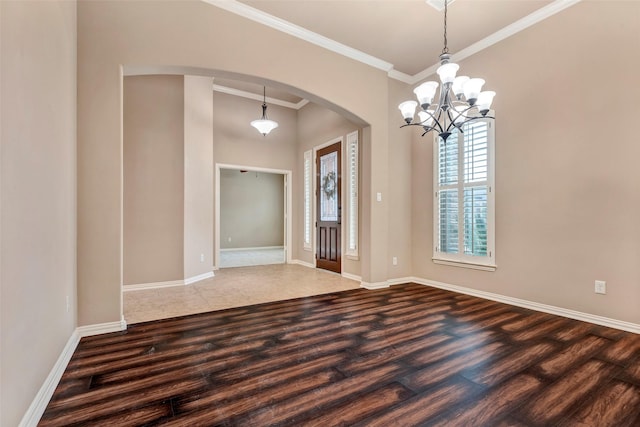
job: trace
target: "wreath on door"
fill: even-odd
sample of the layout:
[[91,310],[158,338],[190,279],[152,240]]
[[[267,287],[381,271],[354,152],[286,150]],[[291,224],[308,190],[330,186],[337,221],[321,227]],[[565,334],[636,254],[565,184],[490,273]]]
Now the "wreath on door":
[[322,183],[322,189],[328,199],[333,199],[336,193],[337,186],[336,177],[336,172],[332,171],[326,174],[323,178]]

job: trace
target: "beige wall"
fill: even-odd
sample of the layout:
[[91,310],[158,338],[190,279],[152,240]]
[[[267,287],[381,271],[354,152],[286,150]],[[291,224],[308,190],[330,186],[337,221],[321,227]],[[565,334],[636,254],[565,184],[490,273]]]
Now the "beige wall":
[[279,246],[284,246],[284,176],[280,174],[265,173],[252,171],[244,172],[231,169],[220,169],[220,223],[221,245],[222,249]]
[[[637,196],[628,186],[635,181],[633,159],[637,149],[616,114],[632,113],[628,107],[617,108],[637,90],[627,73],[635,66],[633,27],[637,24],[637,2],[583,2],[462,62],[465,73],[481,73],[499,93],[496,99],[498,144],[497,220],[498,272],[484,273],[433,265],[431,261],[431,191],[430,148],[421,142],[413,142],[412,161],[413,274],[420,276],[637,322],[638,272],[635,262],[637,226],[630,216],[637,207]],[[405,266],[390,267],[391,256],[407,251],[402,240],[394,244],[396,228],[408,215],[391,208],[390,192],[407,180],[404,176],[392,177],[390,170],[406,162],[406,153],[394,153],[392,126],[397,126],[397,111],[389,106],[395,90],[384,73],[200,2],[83,2],[78,6],[79,200],[79,315],[81,324],[117,320],[120,310],[120,157],[120,64],[176,65],[220,75],[269,82],[345,114],[364,127],[363,175],[362,244],[361,270],[364,281],[376,283],[406,272]],[[609,156],[614,160],[602,166],[601,138],[615,140],[619,150]],[[588,85],[611,74],[610,63],[623,62],[614,85]],[[610,291],[606,297],[592,295],[593,279],[607,279]],[[610,126],[595,139],[592,116]],[[619,199],[629,200],[629,209],[613,209]],[[540,215],[540,206],[554,207],[554,215]],[[383,202],[375,202],[375,193],[383,193]],[[584,199],[594,200],[586,210]],[[621,248],[602,252],[595,248]],[[591,227],[588,233],[575,230]],[[233,50],[227,47],[233,37]]]
[[190,278],[211,272],[213,264],[213,243],[212,239],[214,219],[213,214],[213,169],[213,126],[212,79],[207,77],[191,76],[184,76],[184,279]]
[[268,104],[267,115],[272,119],[278,122],[279,126],[265,137],[250,125],[251,121],[260,118],[262,113],[262,102],[213,91],[214,149],[214,163],[236,165],[283,170],[292,170],[295,161],[296,139],[296,110]]
[[[389,151],[388,155],[389,169],[389,190],[386,196],[389,201],[389,238],[387,248],[387,255],[389,266],[388,279],[402,279],[413,275],[412,235],[412,221],[413,187],[424,188],[424,184],[420,182],[412,182],[412,139],[416,129],[400,128],[402,121],[397,107],[401,102],[414,97],[410,87],[400,82],[389,79],[389,98],[388,105],[390,121],[389,130]],[[393,257],[397,257],[397,265],[393,265],[392,261]]]
[[124,78],[124,128],[123,137],[124,157],[124,234],[123,281],[124,285],[180,280],[184,278],[185,190],[185,174],[184,78],[180,76],[142,76]]
[[[640,324],[640,223],[637,219],[640,208],[640,146],[633,123],[637,110],[632,103],[640,98],[637,71],[640,66],[639,44],[640,2],[582,2],[462,62],[461,67],[465,74],[482,76],[496,92],[496,259],[498,267],[495,272],[483,272],[432,264],[432,196],[432,142],[415,139],[413,144],[414,222],[414,271],[417,276]],[[607,280],[607,295],[594,295],[595,279]]]
[[17,426],[60,355],[76,326],[76,45],[76,3],[72,1],[20,2],[1,1],[0,6],[1,74],[0,83],[1,162],[0,337],[0,426]]
[[[78,154],[79,164],[78,213],[78,266],[79,321],[82,325],[120,320],[121,311],[121,179],[121,65],[172,65],[214,70],[227,76],[253,76],[254,81],[266,80],[282,88],[287,88],[325,106],[331,106],[370,126],[371,168],[377,172],[370,177],[372,191],[387,191],[388,183],[387,142],[388,138],[387,77],[386,73],[201,2],[127,2],[95,1],[78,4]],[[371,247],[386,247],[388,235],[388,204],[372,204],[370,194],[364,196],[367,224],[363,224],[363,234],[370,233]],[[386,280],[387,258],[365,249],[362,274],[367,282]]]
[[[298,111],[297,130],[298,145],[297,150],[296,174],[299,178],[293,185],[294,199],[293,210],[296,221],[294,226],[298,233],[294,242],[294,257],[307,263],[314,264],[313,251],[304,250],[303,234],[304,214],[303,208],[304,204],[303,172],[304,162],[304,152],[338,138],[342,138],[342,177],[346,172],[346,134],[356,131],[360,131],[359,143],[360,155],[362,159],[362,152],[369,149],[364,142],[361,131],[358,126],[341,115],[317,104],[309,103]],[[343,250],[342,261],[342,271],[357,276],[361,275],[361,265],[360,260],[347,258]],[[342,206],[344,219],[348,214],[348,209],[346,201],[346,191],[347,179],[342,179]],[[359,199],[360,212],[362,210],[363,199]],[[359,235],[362,236],[362,224],[360,224]],[[343,243],[346,236],[346,230],[342,237]],[[361,190],[360,194],[365,195]]]

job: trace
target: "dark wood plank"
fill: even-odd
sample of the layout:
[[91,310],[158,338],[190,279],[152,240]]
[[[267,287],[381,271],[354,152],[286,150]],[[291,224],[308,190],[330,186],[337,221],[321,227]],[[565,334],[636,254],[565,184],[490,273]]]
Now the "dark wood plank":
[[634,386],[630,384],[618,381],[614,381],[609,384],[591,401],[578,412],[567,424],[577,426],[621,427],[626,426],[633,426],[635,418],[640,412],[640,388]]
[[383,426],[438,425],[547,426],[637,426],[640,422],[640,339],[638,335],[415,284],[408,284],[372,291],[362,289],[199,314],[130,326],[125,332],[82,338],[41,420],[41,426],[148,425],[196,426],[335,425]]

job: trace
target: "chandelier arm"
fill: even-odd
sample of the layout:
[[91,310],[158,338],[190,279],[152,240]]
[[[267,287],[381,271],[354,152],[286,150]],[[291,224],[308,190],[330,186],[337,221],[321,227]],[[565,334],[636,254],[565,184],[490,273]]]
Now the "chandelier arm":
[[439,106],[437,110],[438,114],[437,118],[434,120],[438,127],[438,129],[440,132],[441,134],[444,130],[441,121],[442,114],[444,110]]
[[407,124],[404,124],[399,127],[402,128],[409,126],[419,126],[424,128],[424,126],[420,123],[411,123]]
[[488,116],[480,116],[476,117],[473,117],[469,118],[462,123],[461,126],[470,122],[482,119],[495,119],[494,117]]
[[[431,113],[427,110],[422,110],[426,113],[427,113],[434,122],[434,123],[427,132],[435,129],[435,126],[434,125],[437,125],[441,133],[442,131],[442,127],[439,121],[439,117],[437,118]],[[435,111],[442,111],[438,106],[438,109]],[[426,129],[428,127],[424,126],[422,126]],[[420,124],[422,123],[424,122],[420,122]]]

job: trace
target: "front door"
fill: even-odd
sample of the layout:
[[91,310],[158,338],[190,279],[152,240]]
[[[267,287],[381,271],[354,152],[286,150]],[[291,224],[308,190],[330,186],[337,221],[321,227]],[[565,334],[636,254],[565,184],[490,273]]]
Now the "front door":
[[316,267],[329,270],[334,272],[341,273],[341,155],[341,141],[317,151],[316,162],[316,183],[317,228]]

